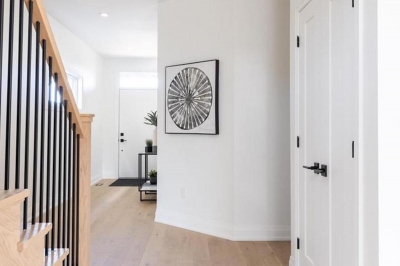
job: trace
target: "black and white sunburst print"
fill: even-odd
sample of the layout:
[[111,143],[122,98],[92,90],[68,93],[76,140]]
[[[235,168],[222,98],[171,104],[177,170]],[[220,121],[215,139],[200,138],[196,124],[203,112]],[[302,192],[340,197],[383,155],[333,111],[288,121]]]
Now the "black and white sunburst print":
[[205,73],[200,69],[193,67],[188,67],[179,72],[172,81],[169,87],[168,93],[167,106],[170,115],[176,126],[183,130],[190,130],[198,127],[206,121],[210,113],[213,100],[213,95],[211,82]]

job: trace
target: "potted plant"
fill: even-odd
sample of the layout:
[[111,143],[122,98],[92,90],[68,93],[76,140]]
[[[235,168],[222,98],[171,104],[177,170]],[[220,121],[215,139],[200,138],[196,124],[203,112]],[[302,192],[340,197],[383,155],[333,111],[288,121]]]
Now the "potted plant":
[[144,117],[145,121],[144,124],[153,126],[155,127],[153,131],[153,147],[154,145],[153,152],[157,153],[157,111],[153,112],[154,111],[149,111],[151,112],[147,114],[147,117]]
[[157,184],[157,171],[155,170],[151,170],[149,173],[150,180],[150,184],[155,185]]
[[152,151],[153,153],[153,148],[152,150],[153,144],[153,140],[149,139],[147,139],[146,142],[145,152],[151,153]]

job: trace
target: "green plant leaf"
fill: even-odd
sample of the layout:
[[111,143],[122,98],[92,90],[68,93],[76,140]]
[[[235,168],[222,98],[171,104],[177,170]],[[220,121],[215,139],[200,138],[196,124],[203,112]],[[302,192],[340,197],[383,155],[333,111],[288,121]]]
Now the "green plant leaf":
[[151,112],[147,113],[147,117],[144,117],[145,121],[144,123],[148,125],[158,126],[157,125],[157,111],[149,111]]

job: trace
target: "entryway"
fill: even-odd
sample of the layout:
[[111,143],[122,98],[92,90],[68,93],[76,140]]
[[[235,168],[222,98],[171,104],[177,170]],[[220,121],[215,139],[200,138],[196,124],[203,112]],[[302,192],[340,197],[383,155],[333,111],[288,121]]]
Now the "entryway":
[[[157,89],[120,89],[119,94],[119,174],[118,178],[138,178],[138,153],[144,152],[147,139],[153,139],[154,126],[151,126],[144,124],[145,120],[144,117],[151,111],[157,111]],[[149,156],[149,170],[156,169],[156,156]]]

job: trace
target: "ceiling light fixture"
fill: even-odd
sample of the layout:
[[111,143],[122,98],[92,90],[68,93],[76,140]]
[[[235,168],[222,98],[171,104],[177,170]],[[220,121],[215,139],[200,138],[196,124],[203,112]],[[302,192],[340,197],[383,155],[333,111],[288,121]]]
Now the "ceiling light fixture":
[[100,13],[100,16],[104,18],[108,17],[110,15],[107,13]]

